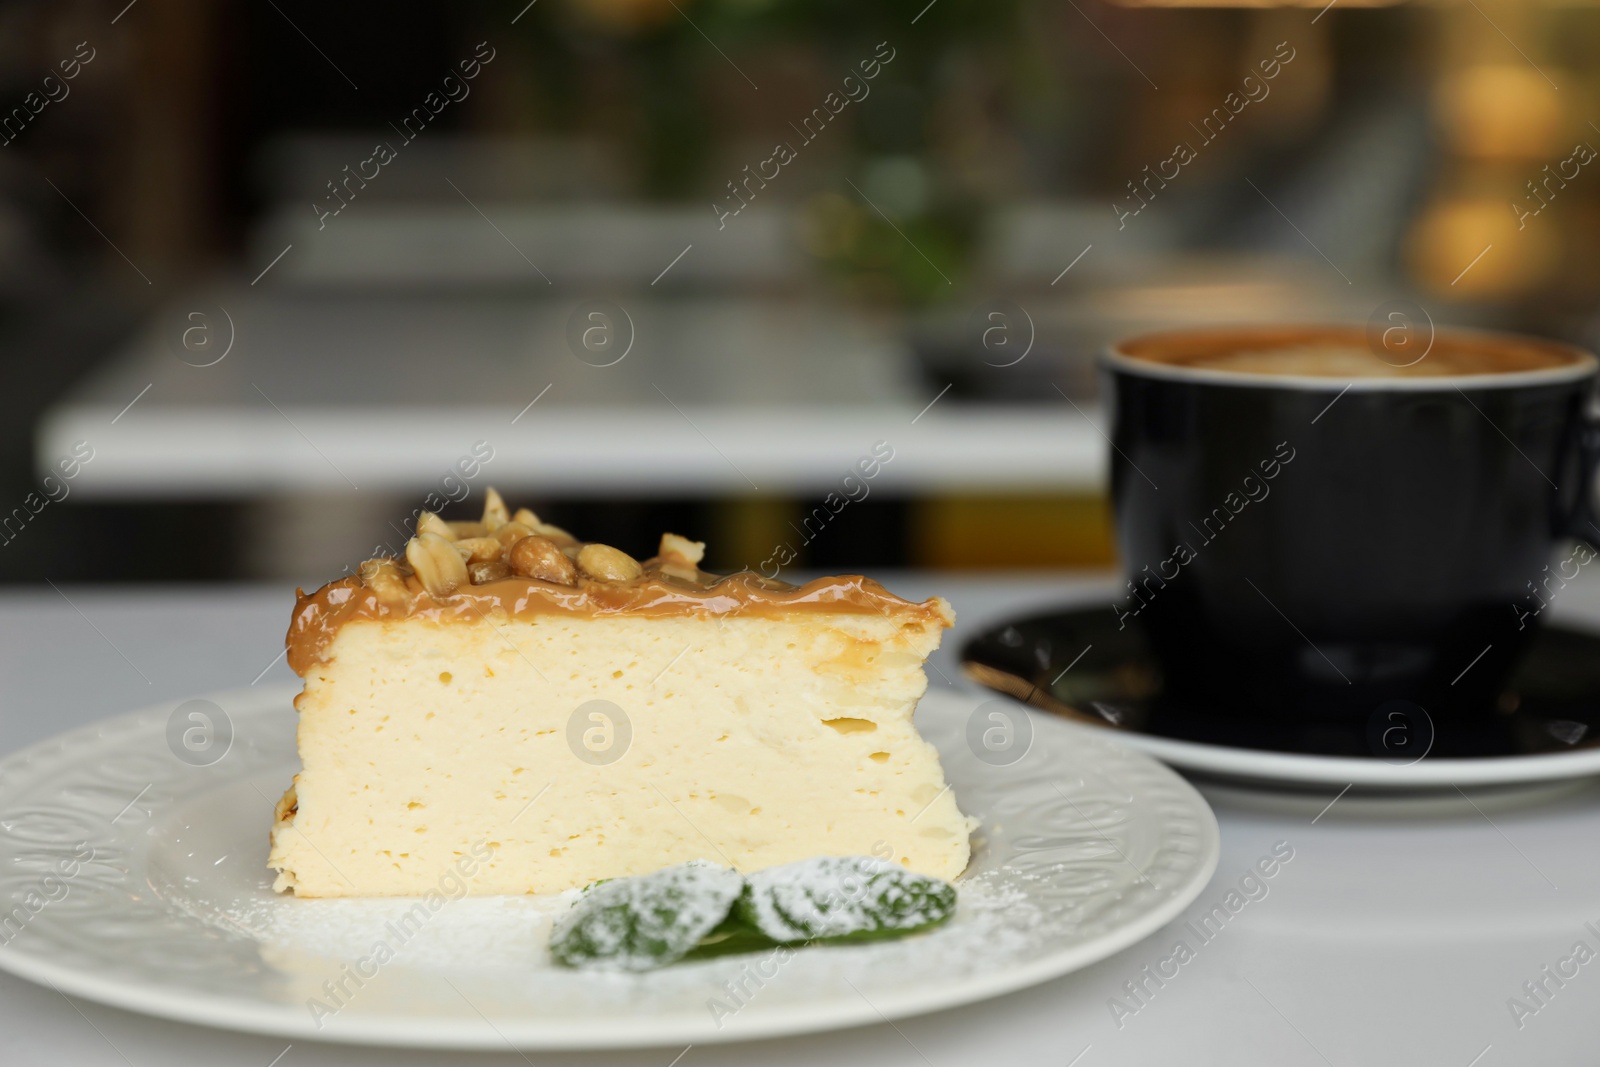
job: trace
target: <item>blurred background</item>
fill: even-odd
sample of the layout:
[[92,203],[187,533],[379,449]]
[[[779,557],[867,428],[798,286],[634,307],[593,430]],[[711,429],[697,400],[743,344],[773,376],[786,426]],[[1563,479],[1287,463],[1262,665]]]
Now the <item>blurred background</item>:
[[1094,356],[1109,339],[1138,330],[1232,320],[1461,322],[1600,343],[1600,67],[1600,4],[1575,0],[1275,4],[1121,0],[559,0],[331,5],[295,0],[10,0],[0,13],[0,581],[327,580],[374,553],[399,551],[419,508],[475,517],[488,484],[547,520],[645,557],[663,527],[708,541],[712,569],[1101,566],[1112,562]]

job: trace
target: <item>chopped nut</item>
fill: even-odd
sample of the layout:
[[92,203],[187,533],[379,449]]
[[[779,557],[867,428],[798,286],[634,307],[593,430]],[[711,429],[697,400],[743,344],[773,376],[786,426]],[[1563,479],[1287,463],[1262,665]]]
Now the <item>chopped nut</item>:
[[515,523],[520,523],[528,529],[528,533],[535,533],[542,537],[547,537],[559,545],[578,544],[578,539],[558,526],[552,526],[524,507],[518,507],[517,513],[509,518]]
[[469,578],[473,584],[482,584],[509,578],[513,574],[511,567],[505,561],[498,560],[490,562],[469,563],[468,568]]
[[507,506],[501,496],[493,487],[486,489],[485,502],[482,520],[484,526],[488,532],[492,532],[511,520]]
[[704,542],[696,542],[672,533],[663,533],[658,554],[660,562],[659,569],[663,574],[689,582],[697,582],[701,579],[697,564],[704,558]]
[[568,586],[577,585],[577,570],[574,564],[552,540],[539,536],[529,536],[521,539],[511,546],[507,558],[513,571],[519,575]]
[[459,535],[452,524],[446,522],[435,513],[424,511],[419,514],[416,524],[416,535],[420,536],[425,533],[434,534],[451,541],[456,540]]
[[408,541],[406,556],[418,579],[431,597],[438,598],[450,595],[469,580],[465,562],[450,541],[435,533],[422,533]]
[[704,557],[705,543],[693,541],[676,534],[664,533],[660,541],[659,554],[663,559],[671,559],[676,562],[692,565],[700,563]]
[[533,534],[547,538],[563,546],[579,544],[578,539],[562,528],[543,522],[534,512],[527,508],[519,508],[510,519],[512,523],[519,524],[527,529],[528,534]]
[[550,539],[563,546],[580,544],[579,540],[563,528],[550,524],[541,522],[535,529],[536,534]]
[[503,552],[502,543],[494,536],[460,539],[453,545],[468,563],[492,562],[501,559]]
[[602,544],[592,543],[583,546],[578,555],[577,563],[584,573],[596,579],[611,581],[630,581],[640,576],[642,568],[634,558],[616,548]]
[[499,542],[503,550],[509,549],[512,544],[524,537],[533,535],[536,531],[533,527],[524,524],[516,519],[497,528],[491,536]]
[[359,572],[363,584],[374,591],[380,602],[389,606],[397,606],[407,603],[410,597],[405,578],[395,560],[384,558],[377,558],[366,561],[360,565]]
[[452,520],[447,523],[449,528],[454,534],[456,538],[472,538],[488,536],[489,532],[482,522],[463,520]]

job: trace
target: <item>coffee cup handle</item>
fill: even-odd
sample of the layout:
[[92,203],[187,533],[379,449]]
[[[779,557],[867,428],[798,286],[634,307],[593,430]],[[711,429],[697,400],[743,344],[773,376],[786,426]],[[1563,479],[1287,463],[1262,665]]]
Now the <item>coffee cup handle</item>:
[[1586,543],[1600,551],[1600,487],[1595,483],[1600,472],[1600,395],[1596,395],[1581,416],[1578,432],[1580,488],[1575,501],[1568,529],[1568,536]]

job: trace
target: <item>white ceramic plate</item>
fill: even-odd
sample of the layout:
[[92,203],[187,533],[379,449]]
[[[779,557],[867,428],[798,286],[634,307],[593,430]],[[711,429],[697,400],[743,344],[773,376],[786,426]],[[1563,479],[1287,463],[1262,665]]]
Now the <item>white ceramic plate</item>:
[[553,898],[467,897],[428,911],[415,900],[304,900],[273,895],[265,862],[272,805],[297,768],[291,691],[280,689],[211,695],[233,724],[228,755],[210,766],[194,767],[174,756],[166,740],[174,705],[150,708],[59,736],[0,761],[0,899],[11,912],[0,930],[0,967],[71,994],[172,1019],[296,1038],[451,1048],[612,1048],[742,1040],[872,1023],[980,1000],[1041,982],[1107,957],[1165,925],[1195,898],[1214,870],[1220,849],[1216,821],[1202,797],[1170,769],[1125,747],[1029,711],[1013,725],[1034,735],[1024,757],[1007,767],[981,762],[969,746],[998,705],[986,695],[928,694],[917,714],[920,727],[939,748],[962,808],[983,820],[954,920],[926,936],[861,946],[805,948],[784,960],[765,954],[726,957],[634,976],[571,972],[550,965],[544,950]]

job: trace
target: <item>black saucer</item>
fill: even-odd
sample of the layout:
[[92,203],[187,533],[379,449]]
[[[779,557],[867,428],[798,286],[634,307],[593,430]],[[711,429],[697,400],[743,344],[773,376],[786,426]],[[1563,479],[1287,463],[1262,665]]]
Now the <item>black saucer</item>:
[[1079,721],[1132,734],[1229,748],[1300,755],[1361,758],[1394,762],[1398,752],[1384,741],[1384,721],[1407,722],[1413,751],[1431,760],[1485,760],[1564,753],[1600,746],[1600,637],[1560,626],[1542,627],[1507,687],[1479,714],[1433,719],[1413,713],[1404,720],[1379,707],[1368,720],[1308,718],[1287,707],[1281,715],[1246,714],[1222,692],[1209,702],[1180,702],[1164,693],[1161,672],[1136,621],[1119,631],[1116,616],[1102,604],[1041,614],[998,625],[969,640],[960,652],[964,673],[981,684],[1036,707]]

